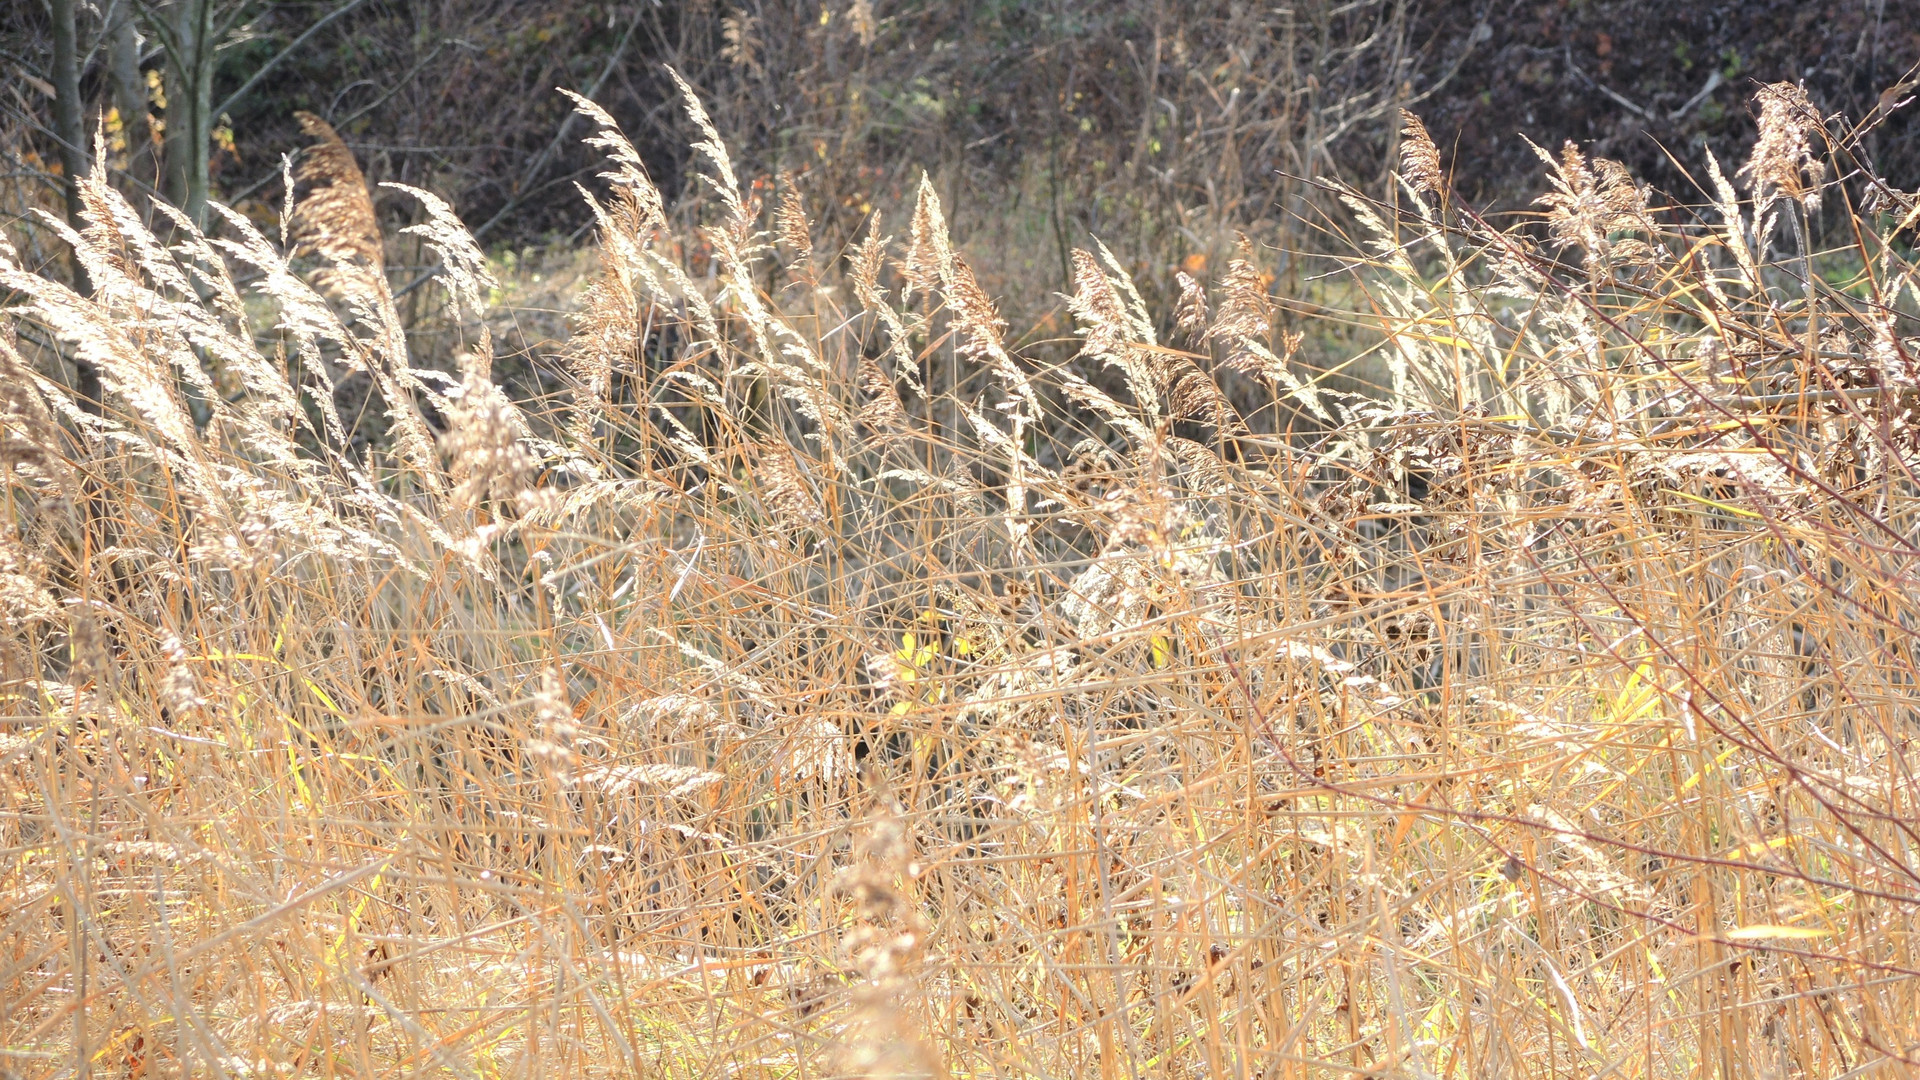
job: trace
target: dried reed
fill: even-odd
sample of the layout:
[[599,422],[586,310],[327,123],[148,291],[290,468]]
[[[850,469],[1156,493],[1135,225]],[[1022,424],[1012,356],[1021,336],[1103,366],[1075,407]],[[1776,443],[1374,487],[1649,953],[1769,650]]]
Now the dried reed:
[[[1550,160],[1547,233],[1493,228],[1454,196],[1418,118],[1406,118],[1407,218],[1340,188],[1368,229],[1347,264],[1355,311],[1387,358],[1392,384],[1362,395],[1315,377],[1246,243],[1212,290],[1190,275],[1164,325],[1104,247],[1073,256],[1082,358],[1047,366],[1015,349],[925,184],[902,253],[874,220],[843,271],[821,269],[794,189],[762,221],[692,92],[717,270],[697,277],[679,259],[660,195],[612,119],[582,99],[615,190],[595,202],[602,262],[570,351],[573,402],[524,411],[494,384],[483,339],[454,387],[426,385],[407,358],[358,167],[319,122],[292,215],[295,250],[321,262],[323,293],[241,215],[166,248],[97,176],[74,247],[98,290],[81,298],[1,252],[0,441],[8,515],[0,539],[0,1074],[166,1076],[1901,1076],[1920,1066],[1920,794],[1909,759],[1920,700],[1913,267],[1890,222],[1857,217],[1838,249],[1770,254],[1774,203],[1845,199],[1836,177],[1864,168],[1793,88],[1767,87],[1747,201],[1718,172],[1704,210],[1657,206],[1623,169],[1570,148]],[[491,287],[485,260],[443,203],[417,190],[460,310],[477,315]],[[394,435],[388,450],[351,444],[330,391],[354,369],[372,371]],[[1221,367],[1261,378],[1295,437],[1262,436],[1213,381]],[[97,417],[42,373],[58,356],[96,363],[110,400]],[[729,57],[755,63],[753,21],[735,13]]]

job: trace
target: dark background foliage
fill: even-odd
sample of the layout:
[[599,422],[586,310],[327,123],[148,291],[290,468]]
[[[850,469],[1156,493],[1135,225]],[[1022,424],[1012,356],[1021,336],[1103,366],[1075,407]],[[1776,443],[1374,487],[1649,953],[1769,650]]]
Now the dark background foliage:
[[[291,113],[310,109],[339,126],[373,181],[398,180],[444,192],[488,243],[544,244],[579,234],[587,219],[572,182],[593,183],[597,165],[556,86],[592,91],[629,131],[664,189],[699,202],[684,173],[690,129],[663,67],[671,63],[704,94],[747,179],[796,172],[829,242],[845,242],[871,208],[892,205],[924,167],[950,196],[959,240],[990,224],[999,245],[1026,253],[1037,284],[1061,285],[1067,248],[1092,231],[1141,262],[1164,268],[1187,252],[1220,253],[1236,229],[1285,246],[1313,246],[1305,178],[1329,174],[1383,194],[1402,105],[1424,115],[1468,199],[1523,210],[1541,187],[1539,164],[1521,132],[1552,148],[1571,138],[1685,200],[1704,145],[1735,163],[1753,135],[1749,101],[1758,82],[1803,79],[1818,106],[1859,118],[1920,59],[1920,0],[1427,0],[1304,1],[1285,8],[1232,0],[979,0],[556,2],[552,0],[365,0],[292,51],[232,107],[212,161],[212,193],[264,216],[278,206],[280,158],[303,143]],[[16,172],[50,161],[49,22],[45,0],[28,0],[0,15],[8,152]],[[235,25],[218,58],[213,98],[220,101],[345,0],[230,3]],[[96,0],[77,15],[90,118],[110,105],[100,22],[121,0]],[[1897,181],[1920,172],[1911,106],[1875,133],[1880,169]],[[140,0],[140,10],[161,18],[169,5]],[[159,69],[165,58],[150,46],[142,63]]]
[[[1757,83],[1803,81],[1815,105],[1858,121],[1920,60],[1920,4],[1907,0],[1575,0],[1568,2],[1514,2],[1495,5],[1487,14],[1494,36],[1468,59],[1452,92],[1437,95],[1425,115],[1439,143],[1456,149],[1460,190],[1483,201],[1524,202],[1538,186],[1539,162],[1516,134],[1525,133],[1551,149],[1562,139],[1574,139],[1593,153],[1621,160],[1639,177],[1683,199],[1695,190],[1668,154],[1699,176],[1701,144],[1711,148],[1723,164],[1742,160],[1755,135],[1749,102]],[[1911,184],[1920,167],[1913,106],[1894,114],[1872,138],[1884,174]],[[1456,4],[1423,5],[1418,29],[1441,55],[1459,51],[1473,30]]]

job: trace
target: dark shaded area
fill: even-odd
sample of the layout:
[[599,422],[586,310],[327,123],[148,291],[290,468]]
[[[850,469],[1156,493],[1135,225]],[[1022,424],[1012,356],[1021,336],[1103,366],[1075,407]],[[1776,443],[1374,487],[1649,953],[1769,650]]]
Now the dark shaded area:
[[[1397,142],[1397,106],[1424,114],[1468,199],[1523,209],[1544,186],[1524,132],[1551,149],[1570,137],[1682,198],[1693,189],[1665,152],[1697,170],[1704,144],[1732,171],[1754,132],[1748,103],[1758,82],[1802,78],[1818,106],[1860,119],[1920,56],[1920,0],[1712,0],[1569,0],[1251,4],[1239,0],[1071,2],[1056,0],[609,3],[520,0],[371,0],[324,27],[236,102],[215,134],[214,194],[265,218],[278,206],[280,156],[302,145],[293,112],[310,109],[338,126],[374,182],[396,180],[445,192],[488,243],[543,243],[576,235],[588,220],[572,183],[593,183],[598,165],[555,86],[588,90],[624,124],[665,190],[699,200],[684,174],[691,130],[664,69],[670,63],[701,91],[746,180],[795,171],[830,243],[848,239],[871,208],[892,204],[925,167],[954,198],[957,236],[967,235],[969,214],[1028,214],[1054,259],[1091,231],[1139,257],[1178,258],[1183,251],[1219,251],[1233,228],[1278,238],[1306,211],[1304,177],[1331,175],[1378,190]],[[50,61],[49,22],[40,4],[16,4],[0,17],[0,60],[11,68],[5,120],[40,162],[53,160],[46,95],[35,91]],[[243,4],[216,73],[214,100],[224,99],[343,0]],[[1911,106],[1894,114],[1868,144],[1893,182],[1914,184],[1920,161]],[[90,118],[111,103],[106,47],[98,46],[81,75]],[[82,15],[83,44],[98,45],[105,29],[100,10]],[[126,166],[151,184],[156,164],[133,155]],[[153,70],[165,59],[151,44],[141,62]]]
[[[569,105],[553,87],[587,89],[620,120],[666,191],[700,196],[683,174],[693,133],[664,68],[671,64],[699,90],[746,179],[796,171],[827,237],[847,238],[873,207],[894,203],[925,168],[951,190],[957,213],[1038,199],[1059,253],[1088,231],[1148,247],[1196,207],[1214,224],[1272,225],[1300,177],[1325,172],[1377,177],[1392,139],[1393,87],[1422,69],[1409,50],[1406,10],[1379,0],[1338,6],[1316,0],[1286,14],[1237,3],[1067,2],[752,4],[536,4],[500,0],[471,4],[369,4],[273,75],[232,116],[240,158],[220,167],[228,191],[272,191],[278,155],[300,144],[290,113],[303,108],[330,117],[362,157],[371,180],[396,179],[448,192],[476,227],[504,212],[490,241],[566,237],[588,220],[570,183],[592,183],[600,162],[576,137],[557,139]],[[254,23],[258,39],[231,53],[220,80],[229,87],[331,8],[318,3],[278,5]]]
[[[1456,83],[1423,110],[1438,143],[1454,151],[1455,185],[1471,199],[1510,206],[1526,203],[1539,188],[1540,161],[1518,135],[1524,133],[1551,151],[1570,138],[1593,153],[1623,161],[1635,175],[1683,199],[1697,193],[1667,153],[1704,183],[1702,146],[1712,150],[1729,174],[1747,155],[1756,131],[1749,103],[1759,83],[1802,80],[1816,106],[1859,122],[1920,60],[1920,3],[1913,0],[1547,0],[1499,0],[1483,10],[1494,37],[1470,56]],[[1916,107],[1911,105],[1892,114],[1866,142],[1883,174],[1904,187],[1920,183],[1920,142],[1916,142]],[[1458,3],[1419,5],[1418,32],[1439,56],[1461,52],[1473,29]]]

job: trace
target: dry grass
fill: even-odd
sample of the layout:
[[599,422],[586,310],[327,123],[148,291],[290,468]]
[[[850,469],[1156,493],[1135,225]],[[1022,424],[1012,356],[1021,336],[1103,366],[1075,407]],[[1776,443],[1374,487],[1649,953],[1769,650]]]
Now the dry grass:
[[[1907,1076],[1920,1054],[1918,789],[1907,758],[1920,702],[1912,311],[1911,198],[1861,171],[1848,140],[1775,87],[1747,201],[1710,161],[1702,213],[1654,205],[1621,168],[1569,149],[1549,159],[1548,236],[1492,228],[1450,198],[1438,155],[1411,121],[1400,214],[1344,191],[1363,225],[1346,267],[1390,385],[1355,396],[1300,366],[1253,251],[1158,316],[1103,248],[1075,256],[1079,361],[1050,367],[1012,347],[927,186],[896,243],[875,222],[843,265],[812,244],[796,200],[752,198],[689,93],[712,203],[708,274],[682,265],[657,191],[611,120],[582,100],[613,174],[596,277],[568,352],[572,399],[527,407],[494,386],[490,335],[476,328],[455,381],[415,370],[359,216],[293,212],[290,244],[323,260],[320,293],[241,217],[164,248],[102,180],[87,186],[92,228],[71,238],[99,291],[86,299],[0,259],[12,330],[0,353],[5,711],[0,727],[0,1073],[39,1076],[1620,1076]],[[419,191],[452,304],[484,329],[487,263],[442,203]],[[385,451],[356,450],[331,387],[365,370],[389,421]],[[1809,247],[1807,202],[1874,196],[1833,252]],[[94,417],[47,374],[58,355],[97,363],[110,399]],[[1264,385],[1267,415],[1239,416],[1221,380]],[[235,268],[257,279],[272,325],[249,320]]]

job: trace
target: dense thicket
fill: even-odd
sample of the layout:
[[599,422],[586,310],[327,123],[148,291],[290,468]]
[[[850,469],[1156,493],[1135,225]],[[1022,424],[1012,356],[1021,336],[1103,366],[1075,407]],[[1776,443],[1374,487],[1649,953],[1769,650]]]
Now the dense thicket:
[[[569,180],[591,181],[595,163],[574,138],[559,138],[570,106],[553,87],[587,91],[623,123],[668,196],[698,194],[685,172],[690,131],[675,110],[663,65],[672,64],[705,93],[748,178],[798,171],[827,235],[844,240],[867,206],[896,203],[925,167],[947,195],[1031,215],[1017,237],[989,231],[981,242],[1046,252],[1031,263],[1049,289],[1065,284],[1067,251],[1094,230],[1125,256],[1166,263],[1196,251],[1223,254],[1231,228],[1300,241],[1301,178],[1329,174],[1366,188],[1379,183],[1397,140],[1394,107],[1418,108],[1474,201],[1522,208],[1533,197],[1532,157],[1517,135],[1546,123],[1683,198],[1698,194],[1680,164],[1701,144],[1728,159],[1754,135],[1747,99],[1759,82],[1804,80],[1817,107],[1863,118],[1920,56],[1920,7],[1914,0],[1670,4],[1652,0],[1308,1],[1280,7],[1223,0],[1171,5],[1164,0],[791,3],[426,2],[363,2],[292,51],[232,107],[214,163],[215,195],[276,204],[280,156],[302,144],[293,112],[311,110],[339,127],[375,182],[394,179],[443,191],[489,243],[569,235],[585,224]],[[215,100],[222,99],[342,2],[330,1],[248,4],[215,74]],[[40,8],[18,4],[0,25],[11,66],[47,79],[50,44]],[[1886,118],[1871,147],[1888,176],[1920,167],[1909,109]],[[56,157],[29,119],[44,120],[48,102],[27,91],[7,103],[26,147]],[[94,49],[82,78],[95,106],[110,105],[109,49]],[[81,39],[98,38],[101,20],[82,15]],[[149,41],[144,67],[164,67],[164,51]],[[967,240],[981,223],[961,214],[954,229]]]

